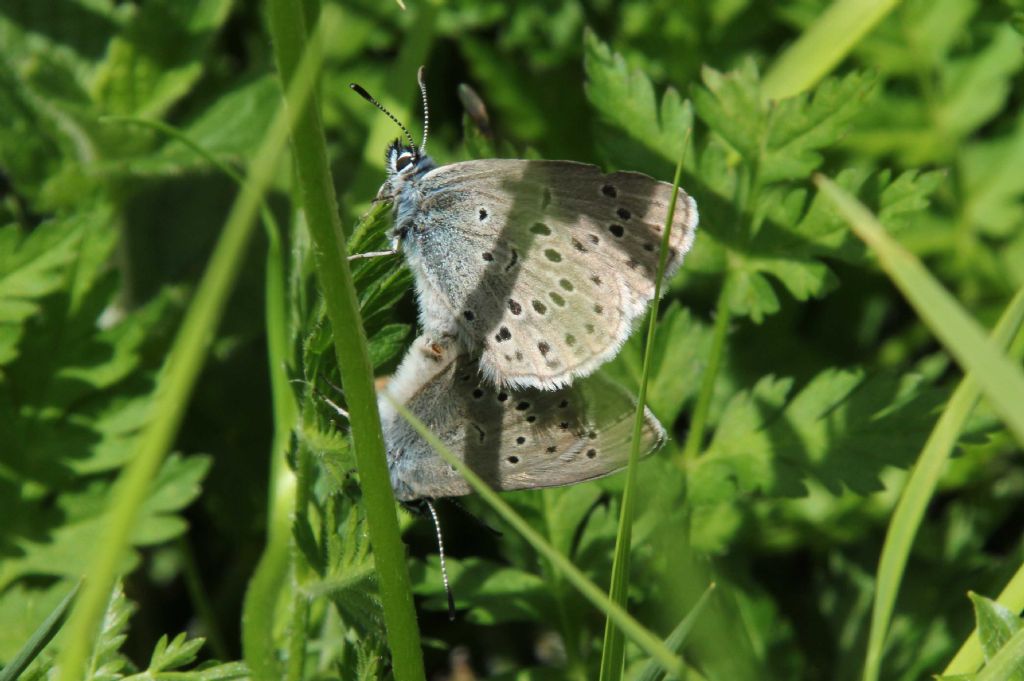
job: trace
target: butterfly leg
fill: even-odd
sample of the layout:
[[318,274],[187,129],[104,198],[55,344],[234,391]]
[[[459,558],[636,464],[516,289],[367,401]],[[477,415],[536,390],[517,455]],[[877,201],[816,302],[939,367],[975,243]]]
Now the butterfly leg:
[[[322,393],[311,383],[303,379],[293,379],[289,382],[296,384],[304,384],[309,386],[312,390],[314,394],[335,411],[336,414],[348,420],[350,414],[342,407]],[[343,394],[340,388],[324,378],[330,387],[340,394]]]
[[351,262],[357,260],[394,255],[398,254],[396,248],[383,251],[373,251],[355,254],[348,256],[348,260]]

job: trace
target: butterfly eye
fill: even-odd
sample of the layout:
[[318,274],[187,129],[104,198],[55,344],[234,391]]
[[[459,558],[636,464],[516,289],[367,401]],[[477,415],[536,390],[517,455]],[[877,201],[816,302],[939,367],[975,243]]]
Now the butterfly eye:
[[396,160],[396,171],[401,171],[413,162],[414,158],[414,154],[411,152],[404,152],[400,154]]

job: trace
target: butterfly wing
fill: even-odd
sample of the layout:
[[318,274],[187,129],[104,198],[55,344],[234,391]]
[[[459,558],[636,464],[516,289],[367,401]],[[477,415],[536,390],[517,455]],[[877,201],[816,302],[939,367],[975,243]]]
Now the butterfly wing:
[[[603,173],[595,166],[572,162],[493,159],[452,164],[433,169],[417,183],[416,225],[403,247],[416,278],[425,330],[435,336],[456,332],[468,346],[480,353],[480,369],[489,380],[502,387],[553,388],[568,385],[574,377],[587,375],[615,355],[652,298],[662,233],[672,193],[672,185],[632,172]],[[672,225],[665,279],[675,274],[692,242],[698,219],[695,201],[680,190]]]
[[[405,405],[488,484],[498,490],[532,489],[573,484],[611,474],[628,464],[635,403],[628,394],[599,376],[593,376],[553,392],[534,389],[507,391],[481,380],[476,363],[465,353],[458,354],[454,344],[440,345],[419,337],[386,390],[388,398]],[[465,495],[472,491],[462,477],[442,459],[395,410],[387,398],[381,398],[380,405],[392,483],[399,501]],[[665,441],[663,428],[648,410],[641,436],[640,456],[649,455]]]

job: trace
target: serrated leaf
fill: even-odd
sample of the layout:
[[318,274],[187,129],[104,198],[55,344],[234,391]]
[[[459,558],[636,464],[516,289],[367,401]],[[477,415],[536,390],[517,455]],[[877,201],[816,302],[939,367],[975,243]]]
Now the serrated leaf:
[[[36,517],[6,530],[21,555],[4,561],[0,566],[0,588],[27,576],[75,577],[85,573],[91,553],[85,548],[94,546],[102,535],[105,524],[110,481],[100,479],[73,489],[62,490],[55,509],[45,512],[36,510]],[[137,519],[132,539],[134,547],[164,542],[182,534],[187,526],[179,514],[199,493],[198,483],[208,470],[210,461],[207,457],[197,456],[185,458],[175,455],[167,459],[158,473],[149,497]],[[133,553],[125,559],[128,568],[136,563],[138,556]]]
[[132,541],[139,545],[156,544],[173,538],[184,532],[187,526],[178,513],[188,506],[201,493],[201,483],[209,470],[212,461],[210,457],[199,455],[183,457],[179,454],[173,454],[166,459],[152,484],[150,493],[140,510],[140,515]]
[[24,331],[24,324],[27,319],[40,311],[40,299],[52,293],[67,283],[68,274],[67,265],[75,259],[87,225],[104,223],[110,219],[110,210],[108,206],[98,205],[65,218],[45,222],[30,234],[25,235],[17,225],[0,226],[0,367],[17,358],[17,346]]
[[[0,546],[11,559],[0,562],[0,584],[4,587],[23,577],[39,575],[78,576],[101,527],[112,480],[104,473],[124,463],[134,452],[135,435],[148,418],[152,386],[148,380],[160,360],[165,336],[159,329],[170,321],[170,298],[162,295],[130,314],[112,307],[118,279],[110,272],[110,259],[118,232],[111,228],[112,211],[102,203],[83,205],[74,217],[52,223],[66,225],[65,239],[51,239],[59,231],[46,225],[19,251],[5,250],[5,270],[17,284],[5,290],[17,295],[40,294],[33,302],[37,311],[26,318],[16,358],[6,364],[0,384],[0,428],[6,437],[2,454],[4,475],[0,485],[34,489],[33,494],[0,494],[0,514],[13,520],[0,528]],[[178,535],[186,527],[176,513],[198,493],[197,483],[209,465],[203,459],[182,463],[177,460],[166,469],[136,529],[139,542],[155,542]],[[59,266],[32,268],[45,262],[48,253]],[[44,273],[35,284],[31,283],[35,271]],[[73,257],[61,255],[67,248]]]
[[644,171],[663,178],[671,177],[672,169],[683,154],[688,134],[693,124],[693,112],[689,102],[684,100],[674,88],[667,88],[659,103],[650,79],[641,71],[629,67],[621,55],[615,53],[589,29],[584,34],[584,65],[587,75],[585,90],[589,100],[601,117],[597,135],[599,144],[609,160],[620,168]]
[[309,521],[308,517],[296,515],[292,525],[292,534],[297,545],[308,563],[318,574],[323,575],[325,568],[324,561],[321,550]]
[[721,73],[706,66],[703,73],[704,87],[694,89],[694,108],[703,121],[741,154],[748,165],[758,171],[761,183],[807,178],[823,161],[818,150],[836,141],[842,136],[849,121],[858,111],[872,86],[871,80],[855,73],[840,79],[826,79],[809,95],[802,95],[771,103],[761,96],[758,71],[752,61],[746,61],[738,70],[728,73]]
[[395,360],[406,345],[406,340],[411,330],[410,324],[387,324],[380,329],[369,341],[368,347],[371,361],[374,367],[379,367]]
[[136,607],[125,597],[122,585],[118,582],[113,590],[101,623],[100,631],[94,645],[91,663],[88,667],[92,672],[86,677],[91,681],[112,681],[123,676],[123,670],[130,665],[130,661],[118,651],[127,637],[128,622]]
[[169,642],[166,635],[161,636],[152,654],[147,672],[154,675],[160,672],[175,670],[192,663],[205,642],[203,638],[188,639],[186,634],[182,632]]
[[715,505],[755,491],[773,495],[799,496],[805,493],[802,479],[812,477],[836,495],[845,487],[862,494],[882,489],[879,474],[887,466],[908,466],[923,442],[935,418],[934,409],[942,398],[942,392],[921,386],[918,378],[878,374],[868,377],[861,371],[832,369],[821,373],[791,398],[792,380],[765,377],[751,391],[740,392],[730,400],[718,423],[708,450],[694,465],[690,486],[694,505]]

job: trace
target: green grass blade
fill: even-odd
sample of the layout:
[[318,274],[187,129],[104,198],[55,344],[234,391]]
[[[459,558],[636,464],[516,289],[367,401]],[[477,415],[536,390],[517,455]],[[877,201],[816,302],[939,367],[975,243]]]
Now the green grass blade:
[[10,661],[0,672],[0,681],[14,681],[18,678],[59,631],[73,600],[81,587],[81,581],[73,586],[69,592],[39,626]]
[[[394,499],[389,479],[368,349],[352,275],[347,260],[347,249],[328,163],[325,138],[318,106],[301,107],[292,130],[292,148],[300,181],[303,207],[313,242],[317,271],[333,333],[334,345],[350,416],[351,431],[362,490],[370,539],[373,550],[394,676],[400,681],[424,679],[422,652],[403,545],[401,541]],[[283,81],[289,84],[296,78],[295,69],[307,44],[318,52],[319,39],[311,40],[306,29],[303,6],[289,0],[269,0],[267,19],[273,41],[275,60]]]
[[262,208],[268,239],[265,274],[265,321],[267,333],[268,374],[270,378],[273,431],[270,454],[266,545],[246,590],[242,616],[242,636],[245,658],[254,677],[260,679],[281,678],[274,638],[275,609],[281,590],[286,584],[290,562],[291,528],[298,494],[298,481],[287,460],[292,434],[298,414],[298,407],[289,383],[288,369],[290,354],[285,256],[281,242],[281,234],[268,207]]
[[816,181],[821,191],[833,202],[858,236],[876,253],[882,267],[925,323],[965,371],[972,373],[981,390],[1019,443],[1024,444],[1024,375],[1019,366],[1011,362],[985,334],[981,327],[934,278],[913,254],[909,253],[890,237],[870,211],[832,181],[822,176],[817,176]]
[[841,62],[858,42],[887,15],[894,9],[899,0],[837,0],[808,27],[793,44],[788,47],[768,70],[763,81],[762,91],[769,99],[781,99],[793,96],[810,89]]
[[[973,374],[968,373],[951,397],[928,439],[909,478],[891,519],[878,566],[873,610],[863,680],[875,681],[878,677],[886,637],[900,584],[913,541],[944,468],[967,419],[980,397],[980,390]],[[993,341],[1001,351],[1009,346],[1024,320],[1024,288],[1015,296],[1004,312],[992,335]]]
[[657,637],[638,622],[621,606],[609,599],[607,595],[583,574],[570,560],[551,545],[518,514],[463,461],[457,457],[414,415],[404,405],[392,402],[394,407],[448,464],[454,467],[479,496],[511,526],[588,600],[596,607],[604,612],[630,639],[672,673],[682,674],[684,666],[681,660]]
[[[655,292],[649,313],[640,384],[637,401],[629,460],[616,539],[616,547],[610,582],[609,598],[625,609],[627,605],[634,498],[636,493],[636,469],[639,457],[639,448],[644,421],[647,392],[653,344],[664,275],[684,158],[681,156],[675,169],[673,188],[663,231],[655,284]],[[600,670],[600,681],[617,681],[622,678],[625,656],[625,642],[621,631],[610,618],[606,620]]]
[[[684,644],[704,609],[710,601],[710,596],[716,587],[716,583],[711,583],[691,609],[673,630],[665,641],[666,647],[679,654]],[[659,681],[665,677],[665,670],[654,660],[650,660],[636,679],[636,681]]]
[[[265,271],[265,320],[267,333],[268,367],[271,387],[274,433],[271,445],[271,465],[268,501],[267,544],[247,588],[242,615],[242,639],[245,658],[253,676],[258,679],[276,679],[281,677],[274,642],[275,606],[288,574],[292,514],[295,508],[296,478],[285,460],[297,412],[297,404],[288,383],[289,335],[287,320],[287,294],[284,255],[281,244],[281,230],[265,201],[261,201],[260,214],[268,242]],[[228,164],[217,158],[178,129],[162,121],[123,116],[105,116],[103,121],[132,123],[155,129],[178,141],[237,183],[240,189],[245,181],[242,175]],[[219,636],[211,636],[211,644],[217,651]],[[226,659],[226,653],[217,653],[221,659]]]
[[152,479],[173,442],[192,391],[241,265],[261,201],[287,143],[287,136],[297,112],[302,110],[312,90],[321,55],[312,51],[303,55],[298,74],[288,92],[288,106],[281,106],[250,167],[249,179],[235,203],[180,328],[158,381],[151,420],[141,434],[136,455],[122,472],[113,491],[107,522],[91,562],[87,580],[69,621],[66,643],[58,659],[60,681],[76,681],[82,677],[100,621],[119,571],[139,509],[148,493]]

